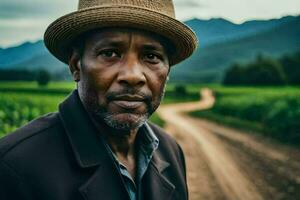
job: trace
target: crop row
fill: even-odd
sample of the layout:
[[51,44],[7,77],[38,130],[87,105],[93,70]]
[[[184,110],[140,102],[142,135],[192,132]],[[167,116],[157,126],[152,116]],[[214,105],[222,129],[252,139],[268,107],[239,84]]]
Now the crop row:
[[39,116],[49,112],[53,112],[57,110],[58,103],[64,99],[64,95],[45,95],[22,93],[2,93],[0,96],[0,137],[12,131]]
[[216,103],[210,112],[220,116],[234,118],[248,122],[252,122],[261,126],[264,134],[282,141],[291,143],[300,144],[300,92],[299,88],[274,88],[270,89],[266,88],[247,89],[239,88],[225,89],[220,88],[216,90]]

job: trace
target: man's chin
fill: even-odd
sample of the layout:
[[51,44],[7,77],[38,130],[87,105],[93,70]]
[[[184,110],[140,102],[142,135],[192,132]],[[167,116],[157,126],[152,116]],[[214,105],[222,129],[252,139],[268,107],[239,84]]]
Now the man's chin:
[[137,129],[143,125],[148,119],[149,116],[146,114],[140,115],[142,114],[121,113],[123,114],[109,114],[105,115],[103,119],[108,126],[115,129],[124,131],[128,131],[132,130]]

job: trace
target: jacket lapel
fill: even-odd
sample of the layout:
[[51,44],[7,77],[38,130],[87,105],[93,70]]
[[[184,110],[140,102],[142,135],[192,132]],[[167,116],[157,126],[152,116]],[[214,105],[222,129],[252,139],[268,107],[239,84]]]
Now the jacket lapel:
[[77,90],[74,90],[72,94],[62,103],[59,106],[59,114],[66,132],[68,138],[71,144],[72,149],[75,155],[76,160],[80,167],[84,168],[97,166],[104,160],[106,155],[103,152],[104,149],[100,140],[99,134],[96,128],[90,119],[81,102],[78,95]]
[[169,163],[161,159],[157,151],[153,154],[153,157],[149,165],[146,174],[145,172],[144,182],[144,188],[143,193],[144,199],[154,200],[159,199],[169,200],[173,199],[173,195],[174,193],[175,187],[168,179],[164,174],[168,171]]
[[124,184],[120,178],[117,170],[112,169],[116,169],[111,166],[107,165],[102,165],[98,167],[98,168],[91,178],[84,184],[79,188],[80,193],[81,193],[85,200],[100,200],[104,199],[115,200],[124,200],[128,199],[129,200],[129,197],[125,187],[124,188]]
[[125,186],[117,169],[113,160],[107,151],[102,139],[99,135],[99,131],[95,126],[89,117],[82,104],[78,95],[77,90],[75,90],[59,107],[59,113],[65,129],[77,162],[81,168],[92,168],[96,170],[92,175],[79,189],[80,192],[85,200],[100,200],[102,199],[119,200],[129,199]]

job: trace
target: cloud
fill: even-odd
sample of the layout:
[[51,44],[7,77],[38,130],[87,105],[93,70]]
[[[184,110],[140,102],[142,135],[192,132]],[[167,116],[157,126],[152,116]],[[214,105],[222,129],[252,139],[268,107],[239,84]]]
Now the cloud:
[[177,19],[182,20],[186,20],[192,18],[196,16],[195,13],[203,12],[203,10],[207,8],[207,4],[200,0],[174,0],[174,3],[176,15]]
[[198,0],[174,0],[174,4],[175,8],[182,9],[196,8],[200,8],[205,7],[205,4]]
[[52,1],[44,0],[0,0],[0,46],[5,47],[21,43],[28,40],[35,41],[33,40],[41,39],[46,28],[52,21],[61,16],[67,13],[75,10],[77,6],[77,0],[50,0]]
[[74,1],[68,0],[59,1],[55,0],[50,1],[42,0],[22,0],[24,1],[16,0],[1,0],[0,3],[0,18],[3,19],[16,18],[14,19],[21,18],[31,18],[35,17],[50,18],[48,17],[60,15],[65,12],[69,10],[69,11],[74,10],[76,6],[74,3]]

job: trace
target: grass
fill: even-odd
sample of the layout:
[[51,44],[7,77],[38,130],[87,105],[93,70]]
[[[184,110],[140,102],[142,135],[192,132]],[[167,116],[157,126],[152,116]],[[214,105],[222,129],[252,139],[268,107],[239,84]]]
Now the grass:
[[215,122],[219,124],[235,128],[248,132],[263,132],[264,129],[263,128],[262,124],[245,120],[240,119],[235,117],[227,116],[222,115],[209,110],[204,110],[206,111],[194,111],[189,113],[190,115],[194,117],[207,119]]
[[75,84],[71,82],[50,82],[49,85],[41,87],[35,82],[0,82],[0,92],[3,93],[8,93],[12,92],[15,93],[20,93],[25,94],[23,93],[34,94],[61,94],[67,95],[75,88]]
[[3,89],[25,89],[23,90],[30,89],[40,89],[38,88],[54,89],[71,90],[75,88],[75,83],[73,82],[50,82],[46,87],[42,87],[38,86],[37,82],[34,81],[32,82],[17,81],[11,82],[5,81],[1,81],[0,84],[0,90]]
[[160,118],[157,113],[153,113],[150,118],[149,120],[157,125],[161,127],[164,127],[165,125],[165,121]]

